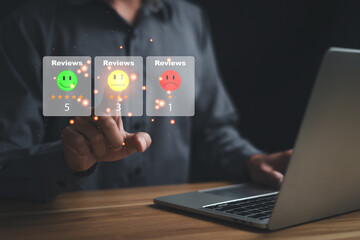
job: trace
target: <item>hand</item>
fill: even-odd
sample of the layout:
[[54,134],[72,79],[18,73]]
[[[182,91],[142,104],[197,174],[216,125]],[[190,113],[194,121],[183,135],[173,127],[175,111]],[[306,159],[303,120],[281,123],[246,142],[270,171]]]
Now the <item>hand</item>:
[[67,166],[74,172],[85,171],[95,164],[97,162],[104,162],[115,161],[126,157],[135,152],[143,152],[151,145],[151,139],[150,135],[144,132],[139,132],[135,134],[126,132],[123,127],[123,123],[121,117],[106,116],[98,118],[97,122],[91,117],[76,117],[74,124],[67,127],[63,130],[62,135],[63,150]]
[[255,182],[262,184],[270,185],[270,186],[278,188],[281,184],[283,180],[286,169],[290,158],[292,154],[293,149],[282,152],[274,153],[269,155],[257,154],[254,155],[248,160],[247,165],[248,171],[252,180]]

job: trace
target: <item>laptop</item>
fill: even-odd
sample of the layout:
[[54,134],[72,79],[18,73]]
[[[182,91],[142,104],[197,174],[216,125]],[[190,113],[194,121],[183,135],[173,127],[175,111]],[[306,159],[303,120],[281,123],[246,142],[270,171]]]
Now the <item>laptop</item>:
[[252,183],[239,184],[155,198],[153,202],[157,204],[250,226],[263,229],[274,230],[280,229],[353,211],[360,209],[360,63],[360,50],[330,48],[324,56],[306,111],[285,176],[279,191]]

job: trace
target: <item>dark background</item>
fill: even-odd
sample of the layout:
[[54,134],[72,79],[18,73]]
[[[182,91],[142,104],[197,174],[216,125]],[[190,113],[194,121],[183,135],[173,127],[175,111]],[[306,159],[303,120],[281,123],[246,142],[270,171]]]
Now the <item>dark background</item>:
[[209,16],[219,65],[223,78],[228,90],[242,115],[240,127],[242,134],[262,149],[271,152],[293,147],[314,81],[323,56],[327,49],[332,46],[352,48],[360,48],[360,1],[338,0],[248,0],[193,0],[207,11]]
[[[350,0],[259,0],[191,0],[206,10],[208,14],[219,65],[225,84],[241,114],[241,120],[240,129],[243,135],[248,138],[260,148],[269,152],[287,149],[293,146],[317,72],[323,55],[329,47],[334,46],[352,48],[360,48],[360,1]],[[27,2],[26,0],[3,2],[0,11],[0,18]]]

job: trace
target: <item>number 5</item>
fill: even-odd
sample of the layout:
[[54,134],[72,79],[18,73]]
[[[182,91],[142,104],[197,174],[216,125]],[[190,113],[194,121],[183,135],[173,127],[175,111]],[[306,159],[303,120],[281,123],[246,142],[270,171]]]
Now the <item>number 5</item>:
[[69,103],[65,103],[65,110],[66,112],[70,110]]

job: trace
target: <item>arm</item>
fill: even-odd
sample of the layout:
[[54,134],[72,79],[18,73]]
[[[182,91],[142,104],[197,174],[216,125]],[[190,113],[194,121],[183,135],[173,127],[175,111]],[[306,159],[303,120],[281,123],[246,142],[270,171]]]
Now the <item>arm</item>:
[[[25,23],[33,20],[16,14],[2,22],[0,29],[0,79],[2,87],[0,89],[0,104],[1,108],[0,121],[0,198],[7,198],[25,199],[37,201],[48,201],[63,191],[81,189],[77,178],[72,174],[64,163],[61,142],[43,143],[46,133],[42,113],[42,102],[41,57],[39,51],[44,46],[41,39],[37,39],[32,36],[40,33],[36,29],[27,28]],[[32,21],[29,27],[36,24]]]
[[35,22],[37,15],[26,16],[20,15],[14,15],[0,26],[0,70],[2,74],[0,78],[2,83],[6,84],[6,88],[0,88],[0,103],[2,113],[0,117],[0,197],[32,200],[39,201],[49,201],[61,192],[81,189],[80,183],[81,177],[92,173],[98,162],[119,160],[137,151],[142,153],[151,145],[151,137],[146,133],[129,133],[124,130],[121,117],[100,117],[96,123],[92,117],[77,117],[74,124],[63,129],[63,125],[52,126],[53,130],[59,131],[58,141],[51,143],[47,142],[46,137],[45,119],[42,115],[42,97],[41,60],[43,55],[50,55],[46,48],[52,41],[45,42],[45,38],[40,36],[47,36],[50,31],[44,31],[45,25],[40,23],[44,21]]
[[64,163],[61,144],[59,141],[53,143],[39,144],[35,146],[25,148],[15,147],[11,150],[6,150],[6,143],[3,139],[1,142],[2,150],[0,158],[0,198],[9,199],[21,199],[42,202],[46,202],[52,200],[58,194],[64,191],[80,190],[82,188],[79,184],[80,178],[72,174]]

